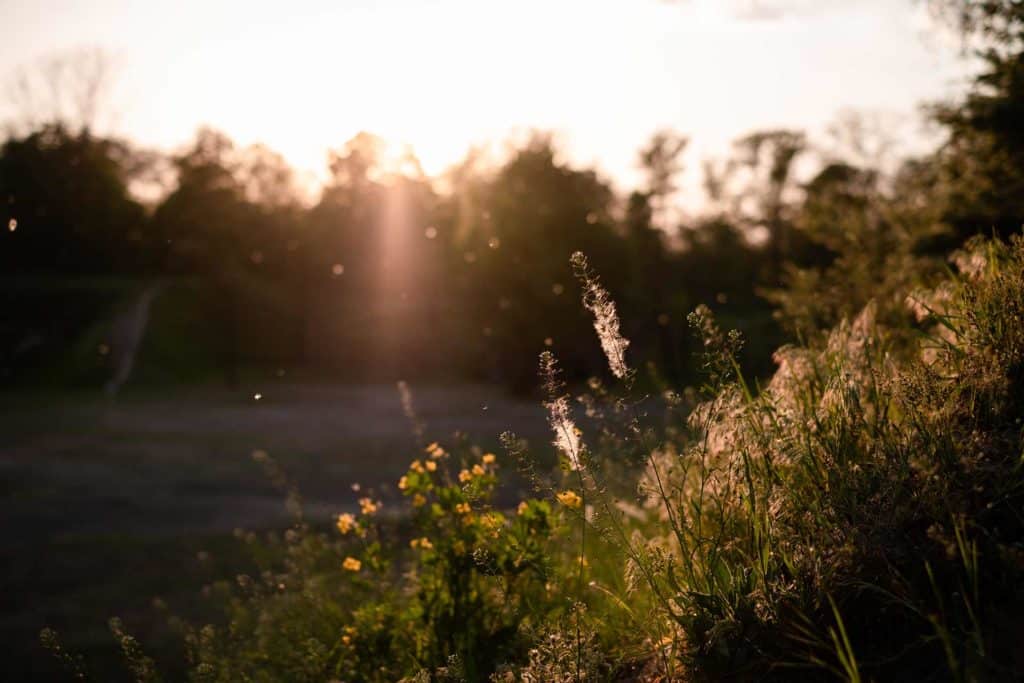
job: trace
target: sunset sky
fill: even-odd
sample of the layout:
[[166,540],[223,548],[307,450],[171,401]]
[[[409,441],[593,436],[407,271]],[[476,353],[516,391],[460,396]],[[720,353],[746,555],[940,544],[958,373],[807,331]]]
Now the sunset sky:
[[658,127],[672,127],[694,138],[688,159],[694,172],[700,158],[724,151],[729,140],[758,127],[795,126],[820,134],[841,109],[854,108],[906,119],[898,134],[909,148],[921,140],[914,113],[919,102],[960,93],[967,68],[953,40],[936,32],[922,0],[560,0],[500,2],[477,0],[375,0],[256,2],[94,0],[90,2],[0,0],[5,31],[0,46],[0,74],[57,50],[95,45],[110,51],[117,64],[108,128],[148,145],[171,149],[182,144],[204,123],[222,129],[240,143],[265,142],[307,173],[322,173],[327,146],[338,146],[362,129],[394,142],[411,144],[431,174],[459,159],[471,144],[500,140],[534,126],[557,132],[572,161],[595,164],[623,187],[635,182],[636,151]]

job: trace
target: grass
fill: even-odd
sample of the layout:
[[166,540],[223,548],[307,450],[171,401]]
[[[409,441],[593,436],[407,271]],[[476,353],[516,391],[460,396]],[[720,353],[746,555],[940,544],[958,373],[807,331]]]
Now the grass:
[[[63,680],[56,662],[41,649],[37,635],[44,626],[58,629],[69,649],[85,655],[99,680],[128,680],[106,621],[118,615],[172,673],[184,671],[180,633],[166,627],[170,612],[199,620],[216,620],[219,610],[199,593],[205,584],[250,570],[254,561],[251,545],[235,540],[236,527],[259,532],[287,529],[290,521],[281,493],[250,458],[254,449],[268,450],[286,467],[303,491],[310,518],[325,528],[340,509],[356,509],[349,486],[357,481],[369,489],[391,489],[414,442],[394,385],[337,385],[274,379],[256,380],[234,392],[215,385],[180,388],[168,394],[151,390],[133,390],[113,401],[91,393],[24,393],[0,396],[0,487],[4,499],[0,524],[6,540],[1,551],[5,590],[0,632],[11,648],[4,669],[13,680]],[[416,388],[437,408],[425,411],[424,419],[446,434],[458,427],[496,446],[496,434],[509,423],[522,425],[527,433],[544,434],[543,414],[537,407],[482,385],[453,385]],[[171,612],[153,609],[153,598],[162,597]],[[258,403],[251,397],[258,389],[265,395]]]
[[[776,353],[777,373],[762,387],[748,381],[739,370],[743,339],[720,329],[707,309],[697,309],[690,321],[703,343],[706,384],[696,391],[664,387],[658,402],[640,392],[611,298],[580,256],[573,261],[614,379],[595,379],[576,397],[561,383],[554,355],[542,354],[541,371],[558,466],[550,469],[528,441],[506,431],[499,456],[461,433],[427,444],[435,432],[416,429],[394,489],[359,489],[336,503],[337,528],[326,528],[305,511],[289,463],[259,456],[286,495],[292,523],[284,534],[249,546],[260,555],[252,571],[210,591],[219,617],[182,624],[190,680],[316,681],[885,680],[999,681],[1020,678],[1024,565],[1024,449],[1024,243],[972,242],[945,283],[912,297],[918,321],[873,303],[808,346],[784,347]],[[157,680],[157,666],[119,625],[115,631],[136,680]],[[515,470],[530,487],[517,502],[496,494]],[[415,426],[419,419],[410,403],[405,412]]]

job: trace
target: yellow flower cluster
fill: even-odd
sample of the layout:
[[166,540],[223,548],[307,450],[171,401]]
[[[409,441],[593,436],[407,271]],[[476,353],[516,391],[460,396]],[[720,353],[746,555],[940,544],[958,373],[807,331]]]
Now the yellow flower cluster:
[[359,572],[362,565],[361,561],[353,557],[349,556],[345,558],[342,564],[342,568],[348,571],[355,572]]
[[482,517],[481,521],[484,528],[489,531],[491,536],[494,538],[498,538],[500,534],[500,531],[504,524],[504,517],[498,513],[491,513]]
[[405,490],[408,486],[408,479],[406,476],[402,476],[398,482],[398,488],[401,490]]
[[431,458],[435,459],[439,459],[444,457],[447,455],[444,449],[436,442],[433,442],[425,448],[425,452],[429,454]]
[[359,499],[359,502],[362,514],[367,515],[372,515],[376,513],[380,506],[380,502],[374,502],[371,498],[366,497]]
[[468,515],[471,511],[471,507],[469,503],[463,502],[457,504],[454,509],[457,514],[464,515]]
[[491,453],[485,453],[481,459],[484,464],[488,465],[496,463],[496,458],[495,454]]
[[412,505],[415,507],[421,507],[427,502],[425,497],[421,494],[417,493],[412,497]]
[[417,538],[410,541],[410,546],[414,549],[419,548],[427,550],[431,549],[434,547],[430,539],[426,537]]
[[463,483],[468,483],[475,477],[483,476],[486,472],[484,468],[479,464],[475,464],[471,469],[463,469],[459,472],[458,477],[459,481]]
[[[437,463],[431,459],[424,462],[418,459],[412,462],[409,467],[409,471],[421,474],[428,472],[435,472],[437,469]],[[404,476],[402,480],[403,482],[406,478]]]
[[356,520],[353,514],[347,513],[343,513],[338,516],[337,523],[337,528],[342,535],[345,535],[351,532],[356,525]]
[[573,491],[567,490],[556,494],[556,497],[559,502],[569,508],[579,508],[582,503],[581,497]]

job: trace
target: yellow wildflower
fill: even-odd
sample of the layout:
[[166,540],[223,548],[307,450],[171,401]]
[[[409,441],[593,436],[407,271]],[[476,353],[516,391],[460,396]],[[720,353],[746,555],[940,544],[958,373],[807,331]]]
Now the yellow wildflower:
[[491,532],[491,536],[494,538],[498,538],[500,534],[500,530],[503,526],[504,522],[503,516],[497,513],[493,513],[484,516],[481,521],[484,528]]
[[415,549],[416,548],[421,548],[425,550],[433,549],[433,545],[429,538],[425,537],[421,538],[414,539],[410,542],[410,546]]
[[468,470],[462,469],[459,473],[458,478],[460,482],[468,482],[473,479],[473,475]]
[[529,507],[525,501],[521,501],[517,508],[517,514],[522,515],[528,511]]
[[341,640],[343,644],[348,645],[351,643],[351,636],[350,636],[346,634],[342,636]]
[[359,499],[362,514],[367,515],[373,515],[379,509],[379,503],[367,497]]
[[579,508],[582,502],[581,497],[573,491],[568,490],[556,494],[556,497],[559,502],[564,505],[571,508]]
[[353,557],[350,556],[345,558],[342,565],[343,569],[349,571],[356,572],[360,571],[361,567],[361,561]]
[[413,496],[412,501],[413,506],[418,507],[423,506],[426,502],[426,498],[421,494],[418,493]]
[[405,490],[408,485],[408,479],[406,476],[402,476],[398,482],[398,488],[401,490]]
[[343,513],[338,516],[337,523],[337,527],[340,533],[344,535],[349,533],[356,525],[356,521],[354,515],[347,513]]
[[485,472],[484,468],[479,464],[475,464],[472,469],[472,474],[476,476],[484,476]]
[[434,442],[427,446],[425,450],[432,458],[437,459],[444,457],[446,453],[442,447],[436,442]]
[[481,457],[483,464],[493,464],[496,462],[496,458],[495,454],[491,453],[486,453]]
[[419,459],[413,461],[410,465],[410,470],[415,472],[422,473],[424,469],[423,465]]
[[432,472],[436,471],[437,467],[437,463],[431,460],[427,460],[425,464],[426,470]]
[[465,515],[471,513],[471,506],[467,502],[463,502],[457,504],[453,510],[458,514]]

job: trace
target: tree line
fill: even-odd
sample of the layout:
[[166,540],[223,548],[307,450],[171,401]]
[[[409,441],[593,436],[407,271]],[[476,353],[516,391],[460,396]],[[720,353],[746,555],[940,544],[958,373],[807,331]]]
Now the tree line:
[[[645,181],[623,197],[597,171],[564,161],[553,138],[537,132],[497,163],[472,153],[438,179],[425,176],[411,152],[392,159],[375,136],[363,132],[328,154],[328,177],[314,202],[305,201],[293,168],[265,146],[240,147],[222,133],[202,128],[185,150],[162,155],[57,119],[9,132],[0,150],[0,191],[8,221],[0,242],[7,320],[2,327],[2,364],[8,378],[33,373],[79,342],[101,371],[107,346],[99,321],[148,283],[164,282],[142,355],[180,322],[175,344],[189,344],[231,383],[244,367],[309,367],[354,380],[458,375],[532,387],[536,352],[553,346],[572,377],[584,377],[602,367],[568,269],[569,254],[583,250],[619,302],[624,328],[639,358],[650,359],[674,381],[691,379],[697,369],[685,315],[702,302],[714,308],[723,324],[747,332],[746,361],[756,375],[770,369],[769,351],[788,337],[806,338],[864,306],[867,296],[882,300],[944,267],[943,255],[975,232],[1005,236],[1024,224],[1024,65],[1019,2],[936,3],[976,44],[985,66],[964,98],[929,108],[928,116],[944,130],[943,142],[930,153],[892,163],[863,152],[872,141],[863,116],[841,120],[848,143],[842,153],[818,154],[801,130],[763,130],[737,140],[728,159],[704,163],[705,210],[683,219],[670,210],[688,139],[670,130],[657,133],[637,154]],[[806,180],[795,171],[814,155],[818,161]],[[901,302],[892,300],[889,315],[906,315]]]

